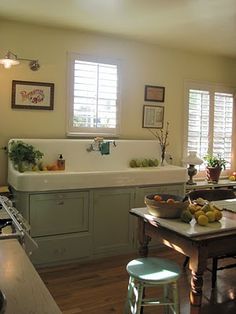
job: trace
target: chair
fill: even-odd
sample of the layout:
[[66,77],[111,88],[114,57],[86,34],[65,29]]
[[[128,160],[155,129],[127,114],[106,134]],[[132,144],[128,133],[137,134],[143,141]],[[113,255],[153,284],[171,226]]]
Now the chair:
[[[144,258],[134,259],[128,263],[126,268],[129,275],[128,293],[124,313],[127,314],[138,314],[143,313],[143,308],[146,306],[164,306],[164,313],[180,314],[177,281],[181,274],[180,268],[177,264],[169,260],[155,257]],[[147,287],[156,287],[159,286],[163,288],[163,298],[145,298],[144,291]]]
[[[202,198],[209,201],[215,201],[227,199],[231,199],[236,198],[234,191],[230,189],[205,189],[203,190],[196,190],[189,192],[186,196],[186,198],[188,198],[190,202],[197,199],[201,197]],[[215,288],[217,277],[217,271],[229,268],[236,267],[236,263],[224,265],[225,266],[218,267],[218,262],[220,259],[231,258],[236,258],[236,251],[231,254],[227,254],[216,257],[213,258],[212,265],[212,269],[207,268],[208,270],[212,272],[212,288]],[[184,262],[183,265],[184,269],[186,267],[189,261],[189,257],[186,257]]]

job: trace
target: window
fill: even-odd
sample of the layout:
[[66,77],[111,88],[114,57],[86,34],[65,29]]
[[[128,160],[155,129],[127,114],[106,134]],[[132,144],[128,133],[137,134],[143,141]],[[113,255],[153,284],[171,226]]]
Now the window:
[[[199,157],[203,158],[208,153],[215,155],[219,154],[228,161],[227,168],[231,169],[232,146],[233,124],[233,106],[234,100],[233,91],[234,90],[212,85],[208,86],[201,84],[188,83],[186,88],[187,98],[186,141],[185,148],[186,154],[191,150],[196,151]],[[204,170],[204,165],[199,168]]]
[[90,136],[100,135],[103,136],[117,136],[119,129],[119,123],[118,119],[119,115],[119,92],[118,83],[119,71],[118,62],[112,61],[106,61],[101,59],[97,59],[86,56],[74,54],[69,54],[69,108],[68,135]]

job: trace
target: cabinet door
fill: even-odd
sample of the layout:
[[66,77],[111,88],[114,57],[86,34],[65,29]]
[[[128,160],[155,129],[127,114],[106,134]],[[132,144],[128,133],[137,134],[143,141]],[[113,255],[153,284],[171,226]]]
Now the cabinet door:
[[77,232],[83,232],[88,231],[89,226],[88,219],[89,210],[88,205],[88,192],[58,192],[56,193],[52,193],[46,194],[46,193],[30,195],[30,215],[31,235],[35,237],[62,234]]
[[94,191],[93,212],[94,210],[94,232],[93,236],[94,248],[94,254],[113,253],[123,253],[128,251],[132,248],[133,233],[130,214],[129,211],[133,206],[134,202],[134,189],[107,189],[105,190],[100,190]]

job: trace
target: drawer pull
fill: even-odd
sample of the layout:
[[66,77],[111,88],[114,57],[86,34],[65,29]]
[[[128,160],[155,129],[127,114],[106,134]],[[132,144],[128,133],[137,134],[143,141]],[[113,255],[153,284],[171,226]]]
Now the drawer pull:
[[58,205],[64,205],[64,201],[60,201],[59,200]]

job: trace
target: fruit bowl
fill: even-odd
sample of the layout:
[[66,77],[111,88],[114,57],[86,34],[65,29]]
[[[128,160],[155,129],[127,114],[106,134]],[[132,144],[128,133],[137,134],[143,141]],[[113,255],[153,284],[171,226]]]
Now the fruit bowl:
[[[182,211],[187,209],[188,205],[188,202],[183,202],[183,198],[177,195],[166,194],[149,194],[151,195],[146,195],[144,201],[147,206],[148,212],[152,215],[156,217],[163,218],[179,218],[181,215]],[[154,197],[157,199],[157,195],[160,197],[160,200],[155,200]]]

